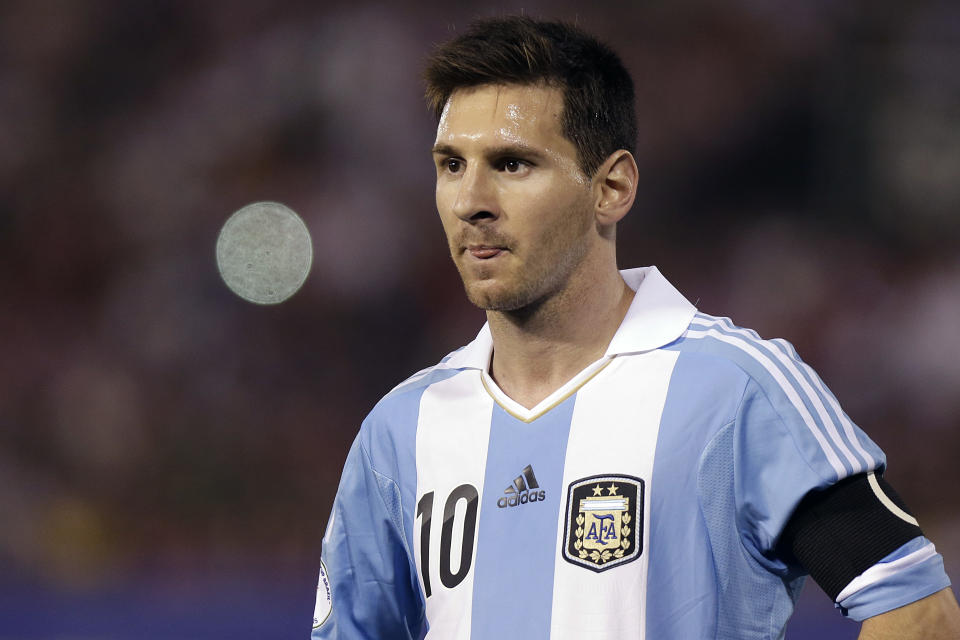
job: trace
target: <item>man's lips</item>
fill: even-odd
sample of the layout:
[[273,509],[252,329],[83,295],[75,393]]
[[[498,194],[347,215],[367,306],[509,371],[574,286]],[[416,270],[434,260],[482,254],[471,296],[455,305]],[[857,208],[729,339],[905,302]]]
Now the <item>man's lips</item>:
[[489,259],[495,257],[505,250],[506,248],[486,245],[472,245],[467,247],[467,251],[474,257],[478,259]]

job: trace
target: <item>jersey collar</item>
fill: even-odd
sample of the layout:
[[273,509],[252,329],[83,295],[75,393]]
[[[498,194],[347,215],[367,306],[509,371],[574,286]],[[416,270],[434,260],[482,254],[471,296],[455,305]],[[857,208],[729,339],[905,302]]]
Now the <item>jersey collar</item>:
[[620,271],[628,286],[636,292],[632,303],[606,351],[607,356],[653,350],[673,342],[684,333],[696,313],[696,307],[671,285],[655,266]]
[[[636,292],[633,301],[605,353],[605,357],[653,350],[672,342],[683,334],[696,313],[696,308],[668,282],[655,266],[622,270],[621,274],[628,286]],[[493,343],[489,325],[485,323],[476,338],[470,343],[450,356],[446,364],[449,368],[471,368],[487,370],[493,349]]]

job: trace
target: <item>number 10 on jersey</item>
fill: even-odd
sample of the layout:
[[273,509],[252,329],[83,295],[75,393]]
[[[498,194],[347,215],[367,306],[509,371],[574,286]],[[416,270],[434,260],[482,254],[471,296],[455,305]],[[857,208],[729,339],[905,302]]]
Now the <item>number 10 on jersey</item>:
[[[460,584],[470,571],[475,537],[478,511],[478,493],[476,488],[469,484],[463,484],[452,490],[444,502],[442,514],[443,518],[440,534],[439,564],[438,568],[440,581],[444,587],[453,588]],[[426,597],[430,597],[432,593],[430,576],[433,569],[430,551],[434,504],[434,491],[424,493],[418,502],[416,516],[420,521],[420,569]],[[460,563],[456,571],[453,570],[451,549],[453,542],[454,528],[457,504],[462,500],[466,502],[466,509],[463,517],[462,536],[460,540]]]

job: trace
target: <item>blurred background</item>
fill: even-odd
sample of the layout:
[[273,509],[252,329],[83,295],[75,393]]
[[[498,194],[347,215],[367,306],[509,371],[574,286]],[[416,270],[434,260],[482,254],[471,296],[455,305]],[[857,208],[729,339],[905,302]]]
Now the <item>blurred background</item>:
[[[473,17],[517,13],[575,21],[619,50],[638,87],[640,196],[619,234],[622,267],[656,264],[700,309],[794,342],[861,426],[889,453],[891,478],[960,579],[960,518],[956,476],[960,423],[960,4],[944,0],[897,3],[787,1],[435,3],[7,0],[0,5],[0,639],[308,638],[310,632],[322,535],[346,452],[365,413],[395,384],[473,338],[484,317],[465,301],[434,210],[431,147],[435,125],[421,101],[420,67],[432,45],[461,31]],[[303,215],[315,242],[314,268],[303,290],[283,305],[263,308],[244,302],[224,287],[213,260],[217,232],[232,212],[257,199],[281,201]],[[855,638],[856,631],[811,583],[787,637]]]

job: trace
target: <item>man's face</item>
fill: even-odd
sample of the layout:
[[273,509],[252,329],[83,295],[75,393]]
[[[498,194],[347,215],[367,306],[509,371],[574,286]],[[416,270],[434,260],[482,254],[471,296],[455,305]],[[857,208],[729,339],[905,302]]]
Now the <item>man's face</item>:
[[563,105],[562,90],[540,86],[484,86],[453,92],[440,118],[433,154],[437,172],[436,195],[437,206],[453,257],[471,302],[484,309],[506,311],[517,310],[542,301],[562,291],[588,251],[595,224],[592,208],[591,182],[578,167],[576,150],[572,142],[563,136],[560,121]]

